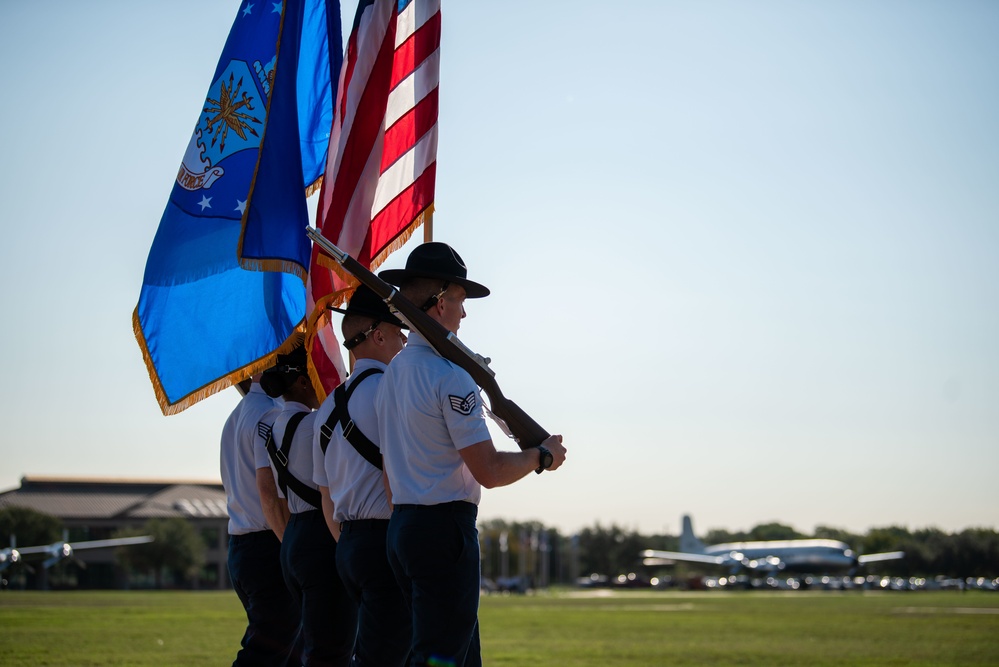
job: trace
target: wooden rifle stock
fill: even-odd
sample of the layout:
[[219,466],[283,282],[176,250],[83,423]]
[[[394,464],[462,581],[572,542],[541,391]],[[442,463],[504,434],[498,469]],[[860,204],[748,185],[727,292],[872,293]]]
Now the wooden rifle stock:
[[327,239],[316,228],[306,227],[308,236],[347,271],[382,298],[412,329],[420,333],[443,357],[467,371],[489,398],[489,408],[493,415],[502,420],[521,449],[529,449],[539,445],[551,435],[516,404],[505,397],[495,379],[495,373],[488,367],[489,360],[471,351],[456,336],[398,292],[395,287],[381,279]]

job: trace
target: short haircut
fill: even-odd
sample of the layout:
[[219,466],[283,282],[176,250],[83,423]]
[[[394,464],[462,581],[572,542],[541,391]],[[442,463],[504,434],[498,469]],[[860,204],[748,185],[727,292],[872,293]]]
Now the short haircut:
[[350,313],[344,315],[341,324],[341,332],[345,341],[349,340],[358,334],[370,328],[375,323],[375,318],[369,316]]
[[423,308],[431,298],[438,294],[443,289],[446,282],[444,279],[418,277],[414,277],[404,281],[400,288],[400,293],[419,308]]

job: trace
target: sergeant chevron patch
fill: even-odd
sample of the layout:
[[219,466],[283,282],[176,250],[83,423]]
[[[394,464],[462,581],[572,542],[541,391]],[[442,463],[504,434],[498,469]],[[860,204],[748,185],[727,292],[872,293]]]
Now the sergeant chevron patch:
[[475,392],[470,392],[467,396],[461,397],[450,395],[449,396],[451,406],[454,411],[464,415],[470,415],[475,407],[476,405],[476,399]]
[[267,440],[269,438],[272,429],[271,426],[263,422],[258,422],[257,428],[258,434],[263,440]]

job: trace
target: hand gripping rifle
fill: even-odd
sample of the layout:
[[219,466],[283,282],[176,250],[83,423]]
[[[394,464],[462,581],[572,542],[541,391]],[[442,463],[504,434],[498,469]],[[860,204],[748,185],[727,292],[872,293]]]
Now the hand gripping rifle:
[[487,366],[490,360],[473,352],[451,332],[399,293],[394,287],[378,277],[327,239],[315,228],[307,227],[306,232],[311,239],[346,270],[383,299],[398,316],[413,330],[418,332],[445,358],[468,372],[476,383],[488,395],[490,412],[496,417],[507,434],[514,438],[522,450],[536,447],[549,437],[549,433],[511,400],[506,398],[495,380],[495,373]]

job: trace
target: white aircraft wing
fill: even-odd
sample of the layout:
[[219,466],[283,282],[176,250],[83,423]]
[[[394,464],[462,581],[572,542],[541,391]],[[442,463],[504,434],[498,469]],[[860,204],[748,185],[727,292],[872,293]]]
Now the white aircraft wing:
[[857,560],[860,565],[872,562],[877,562],[904,558],[906,552],[900,551],[896,551],[894,552],[886,552],[863,555],[860,555]]
[[148,536],[127,537],[78,542],[57,542],[52,544],[46,545],[17,548],[18,554],[25,555],[44,553],[52,553],[62,549],[64,545],[68,545],[72,550],[124,546],[153,542],[154,537]]
[[642,552],[642,556],[647,559],[668,560],[677,560],[718,565],[724,565],[731,563],[731,558],[724,556],[712,556],[708,555],[683,552],[677,552],[654,550],[647,550]]
[[47,553],[53,549],[53,546],[58,547],[60,543],[56,543],[55,545],[46,545],[17,548],[18,553],[22,555],[26,555],[40,553]]
[[149,543],[155,540],[152,536],[147,535],[143,536],[127,537],[69,543],[74,550],[96,548],[124,546]]

